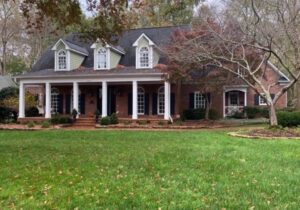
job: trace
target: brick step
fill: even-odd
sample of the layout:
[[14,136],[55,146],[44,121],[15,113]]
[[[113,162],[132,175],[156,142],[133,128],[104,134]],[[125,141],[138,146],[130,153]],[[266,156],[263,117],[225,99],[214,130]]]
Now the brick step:
[[88,126],[97,124],[93,122],[91,123],[87,122],[89,123],[85,122],[82,122],[84,123],[75,123],[72,125],[77,126],[83,126],[87,125]]

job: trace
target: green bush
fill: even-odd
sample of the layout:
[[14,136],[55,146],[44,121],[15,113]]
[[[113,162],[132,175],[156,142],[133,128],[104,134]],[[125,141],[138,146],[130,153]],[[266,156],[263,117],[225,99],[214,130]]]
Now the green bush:
[[245,117],[245,116],[244,112],[241,112],[238,111],[234,112],[231,116],[230,114],[229,118],[238,119],[244,119]]
[[[205,109],[188,109],[183,111],[183,120],[197,120],[204,119],[205,117]],[[209,119],[214,120],[219,119],[220,117],[219,113],[215,110],[214,109],[210,109],[209,114]]]
[[55,125],[56,124],[68,124],[72,123],[72,119],[71,119],[68,117],[56,115],[57,116],[53,116],[50,121],[51,121],[51,123]]
[[267,107],[262,107],[254,106],[252,107],[245,107],[244,109],[244,113],[245,111],[246,115],[249,119],[260,118],[260,117],[269,118],[269,111]]
[[26,115],[26,117],[35,117],[39,116],[39,110],[35,107],[31,107],[27,109],[25,113]]
[[300,112],[293,112],[281,111],[277,113],[278,123],[280,126],[285,127],[296,127],[300,125]]
[[119,122],[118,117],[116,113],[113,113],[110,117],[110,124],[118,124]]
[[44,121],[42,124],[42,128],[49,128],[50,126],[50,122],[48,121]]
[[27,125],[28,128],[32,128],[35,127],[35,123],[33,122],[29,122]]
[[100,124],[103,125],[110,125],[110,117],[105,117],[101,118]]
[[12,110],[9,108],[4,107],[0,107],[0,122],[2,123],[6,122],[10,119],[12,118]]

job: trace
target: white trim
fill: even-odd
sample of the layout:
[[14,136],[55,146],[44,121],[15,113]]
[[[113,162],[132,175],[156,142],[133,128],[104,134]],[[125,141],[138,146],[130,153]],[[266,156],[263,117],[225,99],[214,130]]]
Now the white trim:
[[[258,96],[258,105],[261,106],[267,106],[267,102],[266,99],[263,98],[262,95],[266,95],[264,93],[260,93]],[[261,103],[261,99],[262,99],[266,102],[265,103]]]
[[[119,53],[123,55],[125,55],[125,52],[120,50],[120,49],[117,48],[111,45],[104,43],[105,44],[105,48],[110,48]],[[90,48],[92,49],[96,49],[98,44],[102,44],[98,38],[96,41],[96,42],[93,43]]]
[[140,35],[138,39],[134,42],[132,46],[135,47],[139,46],[138,45],[139,40],[144,37],[149,43],[150,46],[152,46],[156,44],[144,33]]
[[[70,59],[70,51],[66,49],[60,49],[59,51],[55,51],[55,70],[53,71],[70,71],[71,62]],[[59,66],[59,54],[62,50],[63,51],[65,52],[66,60],[66,69],[60,69]]]
[[[195,91],[194,94],[194,107],[192,108],[197,109],[205,109],[206,107],[206,99],[204,95],[206,94],[204,94],[199,91]],[[202,95],[203,98],[204,96],[204,107],[199,108],[201,107],[197,108],[196,108],[196,94],[198,94]]]
[[[146,96],[145,89],[143,87],[139,86],[138,85],[137,99],[137,114],[140,115],[145,115],[145,103],[146,105],[145,100],[145,94]],[[139,112],[139,105],[138,107],[139,103],[138,105],[139,100],[138,99],[139,99],[139,95],[140,91],[138,90],[142,90],[143,98],[143,108],[144,106],[143,112]]]
[[108,82],[104,81],[102,83],[102,117],[106,117],[107,115],[107,83]]
[[283,77],[288,81],[278,81],[282,83],[286,83],[290,82],[290,79],[281,71],[272,63],[269,61],[268,60],[268,65],[270,65],[270,67],[278,73],[279,73],[279,75]]
[[[152,46],[148,46],[142,45],[144,46],[137,47],[136,50],[136,68],[139,69],[152,69],[153,67],[153,48]],[[149,65],[147,66],[142,67],[140,61],[140,50],[143,48],[147,48],[148,50],[148,55]]]
[[[165,96],[164,86],[160,86],[157,91],[157,115],[164,115],[164,112],[160,112],[159,105],[159,101],[160,103],[159,99],[160,99],[159,95],[160,93],[160,89],[163,89],[164,98]],[[165,104],[163,105],[165,106]],[[165,111],[165,107],[164,108]],[[163,102],[164,104],[164,101]]]
[[[110,49],[105,47],[98,47],[100,48],[95,48],[94,51],[94,69],[97,70],[107,70],[111,69],[110,63],[111,55]],[[106,68],[98,68],[98,61],[99,57],[98,56],[98,51],[101,49],[105,49],[106,51]]]
[[134,120],[138,119],[137,105],[138,89],[138,84],[136,80],[132,81],[132,119],[134,119]]
[[25,95],[26,89],[24,88],[26,88],[23,82],[20,82],[19,93],[19,114],[18,118],[24,118],[25,116]]

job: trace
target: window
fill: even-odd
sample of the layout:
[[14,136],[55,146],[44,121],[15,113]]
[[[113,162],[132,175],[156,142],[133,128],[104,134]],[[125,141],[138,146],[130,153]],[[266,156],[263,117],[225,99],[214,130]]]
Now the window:
[[206,107],[206,100],[204,94],[198,93],[200,92],[195,92],[194,95],[194,108],[197,109],[201,109]]
[[59,70],[63,70],[67,69],[66,52],[63,50],[62,50],[58,52],[58,68]]
[[158,113],[159,115],[164,114],[165,110],[165,106],[164,97],[165,99],[164,94],[164,86],[163,86],[159,88],[158,91]]
[[143,88],[139,87],[138,90],[138,104],[137,106],[138,110],[138,114],[143,115],[145,112],[145,92]]
[[146,47],[142,47],[140,50],[140,67],[143,68],[151,66],[149,64],[149,49]]
[[261,95],[265,96],[265,95],[263,92],[260,96],[259,94],[259,105],[267,105],[267,103],[265,99],[265,97],[264,99]]
[[228,101],[229,100],[228,102],[229,106],[238,106],[239,104],[239,92],[229,92],[229,97]]
[[57,114],[59,111],[59,92],[57,88],[52,88],[51,91],[51,113],[53,114]]
[[98,50],[97,59],[97,68],[100,69],[106,69],[107,67],[107,50],[104,48],[102,48]]

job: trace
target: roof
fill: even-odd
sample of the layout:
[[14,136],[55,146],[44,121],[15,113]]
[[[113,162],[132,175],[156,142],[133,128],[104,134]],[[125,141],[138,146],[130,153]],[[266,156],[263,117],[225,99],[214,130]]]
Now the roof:
[[[124,52],[125,50],[125,55],[123,55],[121,59],[119,64],[128,67],[135,66],[135,49],[132,45],[143,33],[150,39],[158,46],[162,46],[170,43],[173,32],[179,29],[188,29],[191,27],[187,25],[182,25],[180,26],[160,27],[132,29],[125,32],[119,37],[118,43],[112,46],[117,49]],[[82,66],[86,68],[93,68],[94,62],[93,49],[91,49],[92,44],[97,40],[89,40],[81,38],[80,33],[73,33],[63,39],[69,47],[75,50],[83,52],[88,54],[83,63]],[[54,45],[45,50],[45,51],[35,65],[33,66],[32,71],[41,71],[45,70],[54,69],[54,54],[51,49]],[[162,58],[159,63],[163,62]]]
[[0,90],[1,90],[8,87],[15,87],[16,85],[10,76],[0,76]]

